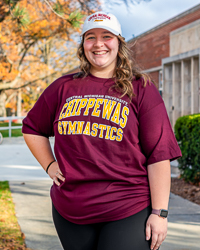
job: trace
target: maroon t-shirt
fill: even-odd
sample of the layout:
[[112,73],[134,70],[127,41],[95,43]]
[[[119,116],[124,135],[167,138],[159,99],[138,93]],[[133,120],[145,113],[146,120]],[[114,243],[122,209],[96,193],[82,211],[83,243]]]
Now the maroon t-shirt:
[[32,134],[48,137],[55,136],[54,152],[60,168],[66,180],[59,186],[54,184],[51,189],[51,196],[54,206],[62,216],[73,223],[82,224],[94,223],[117,220],[133,215],[150,205],[150,193],[147,172],[147,165],[168,159],[172,160],[182,156],[170,124],[162,98],[154,85],[150,83],[144,88],[141,80],[133,81],[133,86],[135,95],[130,103],[127,96],[122,98],[113,90],[109,90],[114,83],[112,79],[104,79],[95,77],[91,75],[85,78],[73,79],[73,75],[67,75],[56,80],[45,90],[23,121],[23,133]]

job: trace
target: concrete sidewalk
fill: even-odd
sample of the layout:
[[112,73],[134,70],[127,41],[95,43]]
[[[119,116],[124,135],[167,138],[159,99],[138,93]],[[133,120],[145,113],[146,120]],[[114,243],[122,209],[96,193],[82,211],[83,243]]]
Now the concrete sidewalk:
[[9,182],[15,206],[16,215],[18,219],[18,222],[21,228],[21,230],[25,235],[25,242],[27,247],[33,250],[61,250],[63,249],[60,243],[55,229],[53,224],[51,212],[51,200],[49,196],[49,193],[52,182],[51,180],[41,180],[39,181],[27,181],[23,182],[19,181],[11,181]]
[[[51,202],[49,193],[52,181],[46,174],[31,154],[24,143],[23,138],[13,139],[5,139],[3,144],[0,147],[0,180],[9,180],[11,190],[16,209],[16,213],[20,227],[25,236],[26,245],[33,250],[60,250],[62,249],[52,221],[51,210]],[[168,235],[160,250],[200,250],[200,206],[181,198],[181,197],[172,194],[170,195],[169,212],[169,218]],[[176,167],[173,164],[173,175],[178,174]]]

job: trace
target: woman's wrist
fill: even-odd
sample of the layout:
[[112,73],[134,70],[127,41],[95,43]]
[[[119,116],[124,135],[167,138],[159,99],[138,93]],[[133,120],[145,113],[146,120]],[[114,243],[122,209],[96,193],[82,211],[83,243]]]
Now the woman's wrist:
[[55,158],[54,160],[50,162],[46,169],[46,173],[48,174],[48,170],[49,168],[52,164],[53,163],[56,161]]

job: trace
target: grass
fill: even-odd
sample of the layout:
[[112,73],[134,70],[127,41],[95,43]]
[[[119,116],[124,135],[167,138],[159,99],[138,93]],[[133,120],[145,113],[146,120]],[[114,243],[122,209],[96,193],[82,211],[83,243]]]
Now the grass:
[[[0,122],[0,131],[4,138],[5,137],[9,137],[9,130],[1,130],[1,127],[5,127],[9,126],[9,123],[7,122]],[[22,134],[21,129],[12,129],[11,133],[12,137],[15,137],[22,136]],[[19,123],[12,122],[12,126],[23,126],[21,125],[23,124]]]
[[11,193],[9,186],[8,181],[1,181],[0,184],[0,250],[2,249],[9,250],[22,250],[27,249],[24,242],[24,236],[20,229],[17,219],[15,215],[15,209],[12,198]]

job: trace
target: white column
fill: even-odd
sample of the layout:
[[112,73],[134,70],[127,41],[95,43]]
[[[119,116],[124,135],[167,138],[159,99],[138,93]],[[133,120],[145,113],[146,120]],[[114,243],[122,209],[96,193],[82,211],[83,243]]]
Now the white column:
[[164,93],[163,84],[163,77],[162,70],[160,70],[159,73],[159,91],[161,91],[162,92],[162,96],[163,98],[163,91]]
[[172,66],[172,108],[171,106],[172,112],[172,126],[174,129],[175,121],[175,113],[174,109],[176,108],[175,105],[175,97],[176,99],[175,92],[175,76],[176,78],[175,73],[175,64],[173,61]]
[[195,58],[191,57],[191,114],[195,113],[194,112],[194,59]]
[[200,111],[200,53],[199,56],[199,70],[198,68],[199,72],[199,113]]
[[181,64],[181,116],[185,115],[184,114],[184,62],[182,59]]

